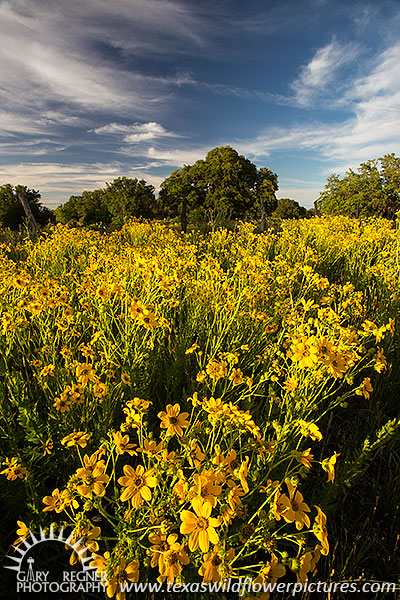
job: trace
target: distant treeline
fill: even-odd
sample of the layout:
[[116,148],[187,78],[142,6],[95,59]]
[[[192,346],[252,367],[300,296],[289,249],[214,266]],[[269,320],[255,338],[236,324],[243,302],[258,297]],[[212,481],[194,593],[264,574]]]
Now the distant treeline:
[[109,229],[117,229],[121,227],[126,217],[153,219],[170,219],[178,221],[182,230],[186,231],[188,224],[208,223],[213,229],[232,220],[259,220],[261,230],[265,230],[267,217],[299,219],[321,214],[344,215],[358,217],[375,215],[392,219],[400,209],[400,159],[391,154],[361,164],[357,171],[348,170],[342,179],[336,174],[330,175],[324,189],[315,203],[315,209],[306,209],[293,199],[287,198],[277,199],[278,175],[267,168],[260,168],[229,146],[213,148],[204,159],[176,170],[161,183],[159,195],[155,196],[155,188],[142,179],[119,177],[105,187],[73,196],[63,205],[52,211],[40,203],[40,192],[21,186],[12,187],[9,183],[0,187],[0,226],[18,230],[24,219],[24,210],[18,198],[18,192],[23,191],[32,211],[34,217],[39,225],[57,221],[66,224],[77,226],[101,225]]

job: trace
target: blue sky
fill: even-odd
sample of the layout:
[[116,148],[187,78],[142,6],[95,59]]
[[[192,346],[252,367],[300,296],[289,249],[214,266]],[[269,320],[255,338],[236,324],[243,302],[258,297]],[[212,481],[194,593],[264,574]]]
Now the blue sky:
[[270,168],[279,175],[279,197],[290,197],[310,207],[332,172],[343,173],[364,161],[393,152],[400,156],[400,1],[281,0],[0,0],[0,183],[24,184],[41,191],[43,203],[53,208],[73,195],[103,186],[120,175],[142,178],[157,187],[173,170],[201,158],[214,146],[231,145],[258,165]]

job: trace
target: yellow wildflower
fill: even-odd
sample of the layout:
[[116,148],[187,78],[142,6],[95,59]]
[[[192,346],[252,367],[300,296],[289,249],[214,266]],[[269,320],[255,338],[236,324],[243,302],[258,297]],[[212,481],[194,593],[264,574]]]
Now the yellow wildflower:
[[170,403],[166,408],[166,412],[162,411],[158,413],[158,417],[161,419],[161,423],[160,427],[167,429],[167,433],[172,436],[176,434],[181,437],[183,434],[183,429],[190,426],[190,422],[185,419],[190,415],[186,412],[180,413],[180,407],[177,402],[173,407]]

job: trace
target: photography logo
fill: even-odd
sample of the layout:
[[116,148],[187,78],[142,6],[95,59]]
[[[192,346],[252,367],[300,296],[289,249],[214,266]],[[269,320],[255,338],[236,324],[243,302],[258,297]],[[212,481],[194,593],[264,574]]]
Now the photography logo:
[[[21,545],[12,547],[18,556],[7,555],[7,558],[11,559],[16,564],[4,566],[5,568],[16,571],[17,585],[17,592],[31,593],[46,592],[56,593],[99,592],[104,591],[104,584],[101,578],[96,574],[96,570],[88,564],[92,559],[91,553],[88,547],[82,547],[83,537],[73,542],[73,532],[64,540],[64,527],[56,537],[52,526],[47,536],[40,527],[40,536],[37,537],[29,530],[30,540],[19,538]],[[35,559],[31,556],[24,558],[34,547],[49,542],[60,542],[78,555],[82,571],[63,571],[61,580],[53,581],[49,570],[39,570],[35,568]]]

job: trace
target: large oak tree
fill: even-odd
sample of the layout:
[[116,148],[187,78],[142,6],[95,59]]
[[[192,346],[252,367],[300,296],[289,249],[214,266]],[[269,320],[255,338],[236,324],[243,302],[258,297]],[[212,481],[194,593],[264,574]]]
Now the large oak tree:
[[270,170],[265,168],[259,169],[249,160],[243,156],[230,146],[216,147],[209,151],[204,160],[200,160],[192,165],[186,165],[181,169],[176,170],[162,182],[159,197],[159,205],[163,215],[174,217],[180,215],[182,231],[186,231],[189,216],[195,220],[207,220],[214,224],[229,218],[261,217],[262,229],[265,224],[265,216],[273,211],[277,205],[275,193],[278,189],[277,176]]

